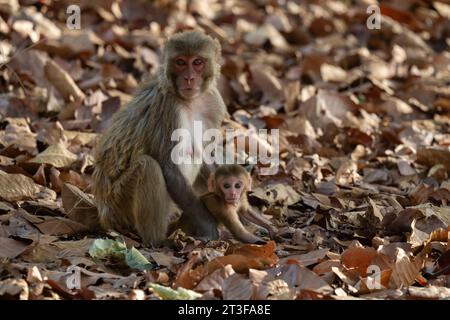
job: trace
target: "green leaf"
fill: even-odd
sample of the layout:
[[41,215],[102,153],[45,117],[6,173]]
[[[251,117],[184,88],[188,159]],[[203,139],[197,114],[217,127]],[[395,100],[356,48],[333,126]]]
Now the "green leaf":
[[149,286],[161,299],[166,300],[194,300],[199,298],[203,296],[202,295],[194,291],[186,289],[181,287],[177,288],[177,290],[154,283],[150,283]]
[[127,250],[125,258],[127,264],[132,268],[137,269],[142,271],[151,269],[153,267],[152,264],[135,248],[133,247],[129,250]]
[[122,241],[107,239],[96,239],[92,244],[89,250],[89,254],[95,259],[105,259],[111,257],[119,260],[123,260],[125,258],[125,254],[127,249],[125,243]]
[[153,266],[136,248],[127,249],[125,242],[118,236],[115,240],[109,239],[96,239],[91,246],[89,250],[89,253],[92,258],[102,260],[111,259],[117,261],[123,261],[131,268],[143,271],[144,270],[150,270]]

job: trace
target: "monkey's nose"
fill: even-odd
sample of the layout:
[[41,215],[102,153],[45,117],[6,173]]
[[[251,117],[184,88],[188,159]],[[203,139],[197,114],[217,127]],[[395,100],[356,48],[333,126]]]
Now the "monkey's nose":
[[192,76],[185,76],[184,78],[188,85],[192,84],[191,83],[194,79],[194,77]]

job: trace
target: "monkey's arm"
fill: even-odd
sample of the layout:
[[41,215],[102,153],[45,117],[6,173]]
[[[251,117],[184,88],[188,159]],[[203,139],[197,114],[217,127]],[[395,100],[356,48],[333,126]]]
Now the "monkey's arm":
[[239,212],[240,216],[268,230],[269,234],[269,235],[273,240],[276,236],[277,231],[275,228],[271,223],[271,222],[264,217],[253,209],[254,208],[248,207],[248,209],[243,211]]
[[164,163],[161,163],[162,171],[166,182],[166,186],[169,194],[173,200],[183,211],[183,215],[186,215],[185,223],[190,230],[196,230],[193,235],[207,239],[217,239],[218,237],[217,224],[213,216],[208,211],[204,205],[196,196],[193,190],[177,166],[170,159]]
[[254,235],[247,230],[243,225],[239,218],[238,214],[234,211],[228,210],[229,211],[222,212],[218,220],[222,222],[225,226],[232,234],[235,238],[243,242],[248,243],[265,243],[262,239]]
[[210,192],[201,196],[201,200],[209,211],[215,218],[217,222],[223,224],[231,233],[237,240],[247,243],[263,243],[264,241],[260,238],[256,236],[251,233],[245,228],[240,220],[235,208],[226,208],[215,193]]

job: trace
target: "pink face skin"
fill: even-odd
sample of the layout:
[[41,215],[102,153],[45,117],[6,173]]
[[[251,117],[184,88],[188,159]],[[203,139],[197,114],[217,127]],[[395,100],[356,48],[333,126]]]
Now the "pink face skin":
[[244,182],[242,179],[234,177],[231,177],[227,178],[223,178],[218,181],[220,187],[224,195],[226,203],[232,205],[238,205],[241,198],[242,193],[244,190]]
[[206,66],[206,59],[202,57],[197,55],[193,56],[185,56],[181,55],[173,58],[173,69],[177,75],[176,80],[176,85],[180,96],[188,100],[194,98],[200,94],[203,81],[203,76]]

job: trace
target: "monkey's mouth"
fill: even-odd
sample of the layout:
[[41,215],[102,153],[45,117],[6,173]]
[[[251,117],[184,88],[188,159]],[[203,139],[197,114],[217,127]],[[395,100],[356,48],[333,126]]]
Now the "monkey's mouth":
[[193,87],[185,87],[187,88],[183,88],[182,91],[185,92],[195,92],[199,91],[199,88]]
[[200,90],[196,88],[184,88],[180,90],[180,95],[187,98],[191,98],[195,96],[199,93]]
[[239,198],[227,198],[225,199],[227,203],[232,204],[236,204],[239,200]]

